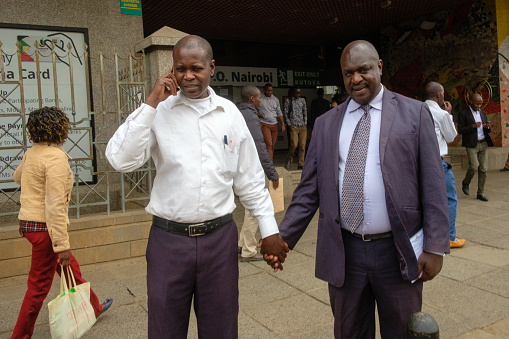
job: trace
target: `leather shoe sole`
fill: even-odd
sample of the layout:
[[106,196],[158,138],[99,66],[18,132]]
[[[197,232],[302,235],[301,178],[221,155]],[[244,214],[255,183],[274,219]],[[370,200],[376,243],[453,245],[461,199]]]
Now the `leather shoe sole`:
[[465,195],[469,195],[469,185],[465,184],[462,184],[462,190]]
[[477,199],[483,201],[487,202],[488,200],[488,198],[483,194],[479,195],[477,195]]
[[500,169],[501,172],[505,172],[509,171],[509,169],[504,167],[505,168]]

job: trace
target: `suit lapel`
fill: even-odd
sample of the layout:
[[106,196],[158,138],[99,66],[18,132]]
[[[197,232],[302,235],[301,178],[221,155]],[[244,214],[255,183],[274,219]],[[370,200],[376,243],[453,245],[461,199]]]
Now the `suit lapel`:
[[381,118],[380,137],[379,141],[380,163],[383,169],[383,167],[386,147],[394,119],[396,115],[398,108],[398,103],[393,93],[385,88],[384,90],[383,99]]

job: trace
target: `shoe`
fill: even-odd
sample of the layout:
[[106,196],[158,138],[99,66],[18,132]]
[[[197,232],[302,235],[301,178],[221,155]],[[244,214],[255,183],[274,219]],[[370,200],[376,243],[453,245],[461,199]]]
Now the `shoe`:
[[241,262],[261,261],[263,260],[263,255],[261,253],[257,252],[254,256],[248,257],[241,257]]
[[509,169],[505,167],[499,170],[502,172],[506,172],[509,171]]
[[101,315],[109,309],[113,302],[113,299],[109,298],[107,299],[106,300],[106,301],[102,303],[102,307],[103,306],[101,311],[99,315],[99,316]]
[[298,166],[298,170],[302,170],[303,168],[303,166]]
[[450,241],[450,248],[459,248],[464,246],[466,242],[466,240],[464,239],[459,239],[457,237],[455,241]]
[[285,167],[286,170],[290,170],[291,162],[292,161],[287,161],[287,162],[284,167]]
[[240,246],[238,246],[238,254],[240,255],[242,252],[242,247]]
[[463,182],[462,186],[462,190],[465,195],[469,195],[469,186],[468,184],[464,184]]
[[483,194],[478,194],[476,198],[479,200],[487,202],[488,200],[488,198]]

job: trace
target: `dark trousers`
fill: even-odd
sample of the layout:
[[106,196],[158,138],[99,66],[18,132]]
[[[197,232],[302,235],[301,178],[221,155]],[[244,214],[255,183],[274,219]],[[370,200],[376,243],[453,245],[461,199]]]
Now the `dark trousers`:
[[[23,234],[32,245],[32,253],[31,266],[28,277],[27,285],[27,289],[15,327],[11,338],[31,338],[37,317],[45,299],[51,288],[55,271],[60,275],[61,270],[58,264],[58,255],[53,252],[53,247],[48,232],[31,232]],[[87,282],[82,278],[78,263],[73,255],[71,254],[70,266],[72,269],[75,279],[77,285]],[[102,307],[96,295],[91,288],[90,293],[90,301],[97,318],[102,309]]]
[[146,252],[147,266],[148,320],[148,338],[159,338],[186,339],[187,335],[191,305],[194,296],[194,309],[197,320],[199,338],[238,338],[238,281],[239,273],[238,266],[237,227],[234,220],[208,234],[195,237],[168,232],[155,226],[151,228]]
[[398,257],[393,238],[387,238],[365,242],[353,236],[347,231],[342,231],[345,250],[345,281],[343,287],[337,287],[329,284],[329,292],[332,310],[334,315],[334,328],[335,338],[375,338],[375,301],[378,309],[380,328],[382,338],[406,338],[407,323],[412,314],[421,310],[422,302],[422,279],[413,284],[405,280],[401,276]]

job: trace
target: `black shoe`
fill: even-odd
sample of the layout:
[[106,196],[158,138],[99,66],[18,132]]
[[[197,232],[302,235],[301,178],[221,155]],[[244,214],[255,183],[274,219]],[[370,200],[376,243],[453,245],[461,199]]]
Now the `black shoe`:
[[298,166],[298,170],[302,170],[303,168],[303,166]]
[[478,194],[477,197],[478,200],[485,201],[485,202],[489,200],[488,199],[484,194]]
[[238,254],[240,255],[242,252],[242,247],[238,246]]
[[469,195],[469,186],[468,184],[464,184],[463,182],[462,186],[462,190],[465,195]]
[[505,167],[499,170],[502,172],[504,172],[509,171],[509,169]]
[[291,162],[292,161],[287,161],[284,167],[285,167],[286,170],[290,170]]

